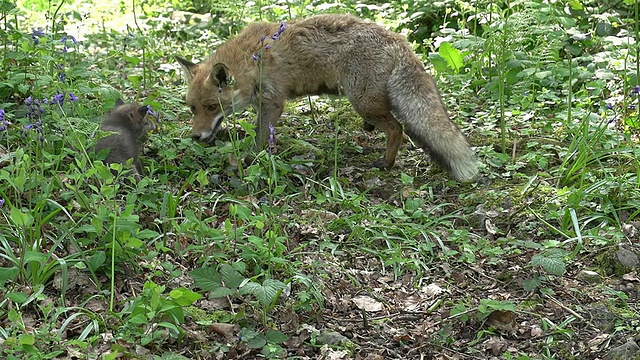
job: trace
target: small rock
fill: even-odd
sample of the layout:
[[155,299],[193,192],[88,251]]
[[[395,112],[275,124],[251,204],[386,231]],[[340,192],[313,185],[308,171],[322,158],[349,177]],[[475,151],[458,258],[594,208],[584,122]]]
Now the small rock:
[[632,268],[636,267],[640,262],[638,259],[638,257],[635,253],[631,251],[621,247],[619,249],[616,254],[617,258],[623,266],[627,267]]
[[329,345],[338,344],[346,344],[351,343],[350,339],[337,332],[333,331],[324,331],[319,334],[316,339],[319,344],[325,344]]
[[630,339],[627,343],[611,349],[605,357],[606,360],[620,360],[635,359],[640,352],[640,348],[636,342]]
[[588,284],[596,284],[601,283],[602,279],[602,278],[597,272],[588,270],[581,270],[576,276],[577,279],[584,282]]

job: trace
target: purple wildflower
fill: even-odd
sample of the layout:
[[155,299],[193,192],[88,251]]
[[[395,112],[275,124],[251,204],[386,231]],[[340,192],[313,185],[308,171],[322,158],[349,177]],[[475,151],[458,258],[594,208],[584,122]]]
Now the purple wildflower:
[[4,206],[5,202],[6,201],[2,198],[0,198],[0,207]]
[[63,44],[63,48],[62,50],[65,54],[68,50],[67,45],[67,40],[71,40],[73,44],[77,44],[77,41],[75,37],[71,35],[67,35],[62,37],[61,41]]
[[5,109],[0,109],[0,131],[5,131],[10,124],[6,119]]
[[604,106],[606,106],[606,108],[611,110],[613,109],[613,105],[609,103],[608,103]]
[[27,124],[21,132],[23,138],[26,137],[28,132],[32,130],[36,132],[39,136],[39,141],[42,142],[44,141],[43,132],[42,121],[41,119],[33,123]]
[[279,29],[271,37],[271,39],[275,41],[279,39],[279,38],[282,33],[286,28],[286,23],[281,21]]
[[31,37],[35,45],[39,43],[39,38],[44,36],[45,35],[43,31],[40,29],[32,28],[32,30]]
[[[273,35],[268,38],[270,38],[274,41],[277,41],[282,33],[286,28],[286,23],[281,21],[279,29],[278,29]],[[268,50],[271,48],[271,44],[268,44],[264,45],[264,42],[266,39],[265,35],[260,37],[260,42],[264,47],[264,51]],[[263,54],[263,50],[258,51],[260,52],[252,54],[252,59],[257,61],[261,59]]]
[[275,128],[273,124],[273,123],[270,122],[269,125],[269,144],[271,145],[275,145]]
[[25,101],[27,108],[26,117],[33,121],[41,118],[44,113],[44,109],[42,108],[41,104],[46,103],[46,99],[42,99],[42,103],[38,99],[33,99],[30,95]]
[[640,85],[637,86],[636,85],[632,91],[632,94],[635,95],[636,95],[640,94]]
[[64,82],[66,78],[66,75],[61,64],[58,64],[58,77],[60,82]]
[[78,101],[79,98],[72,92],[69,92],[68,95],[69,95],[69,99],[71,102],[75,102]]
[[160,112],[154,112],[151,106],[147,106],[147,114],[154,117],[154,118],[156,122],[160,122]]
[[57,90],[57,94],[52,97],[50,104],[52,105],[57,104],[60,106],[62,106],[64,102],[64,100],[65,94],[58,91]]

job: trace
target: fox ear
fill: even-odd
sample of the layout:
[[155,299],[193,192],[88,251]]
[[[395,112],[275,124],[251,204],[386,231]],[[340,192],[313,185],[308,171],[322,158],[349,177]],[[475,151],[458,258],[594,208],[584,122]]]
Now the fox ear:
[[183,70],[183,74],[188,83],[189,82],[190,82],[193,76],[193,71],[197,64],[191,62],[185,59],[178,56],[175,56],[176,61],[180,64]]
[[224,85],[229,85],[233,83],[233,78],[229,72],[228,68],[222,63],[217,63],[212,69],[209,77],[209,81],[212,81],[214,85],[221,87]]

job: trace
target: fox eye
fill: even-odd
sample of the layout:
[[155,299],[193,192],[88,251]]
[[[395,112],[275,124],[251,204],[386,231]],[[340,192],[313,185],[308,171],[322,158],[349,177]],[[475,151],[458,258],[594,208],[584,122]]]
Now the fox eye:
[[209,104],[211,105],[207,105],[207,110],[211,112],[212,112],[216,111],[217,107],[217,105],[213,104]]

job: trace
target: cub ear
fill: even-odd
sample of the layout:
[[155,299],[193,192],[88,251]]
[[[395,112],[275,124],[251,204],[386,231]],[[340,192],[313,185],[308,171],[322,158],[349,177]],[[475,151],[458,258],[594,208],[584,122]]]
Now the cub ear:
[[209,80],[216,86],[220,87],[232,84],[234,80],[228,69],[225,65],[221,63],[217,63],[212,69],[209,76]]
[[190,82],[193,76],[194,70],[197,65],[198,64],[196,64],[176,55],[175,57],[176,61],[180,64],[183,70],[183,74],[188,83],[189,82]]
[[141,117],[142,118],[146,116],[148,112],[148,106],[140,106],[137,110],[137,115]]
[[124,105],[124,103],[121,98],[118,98],[115,103],[116,108],[117,107],[123,105]]

